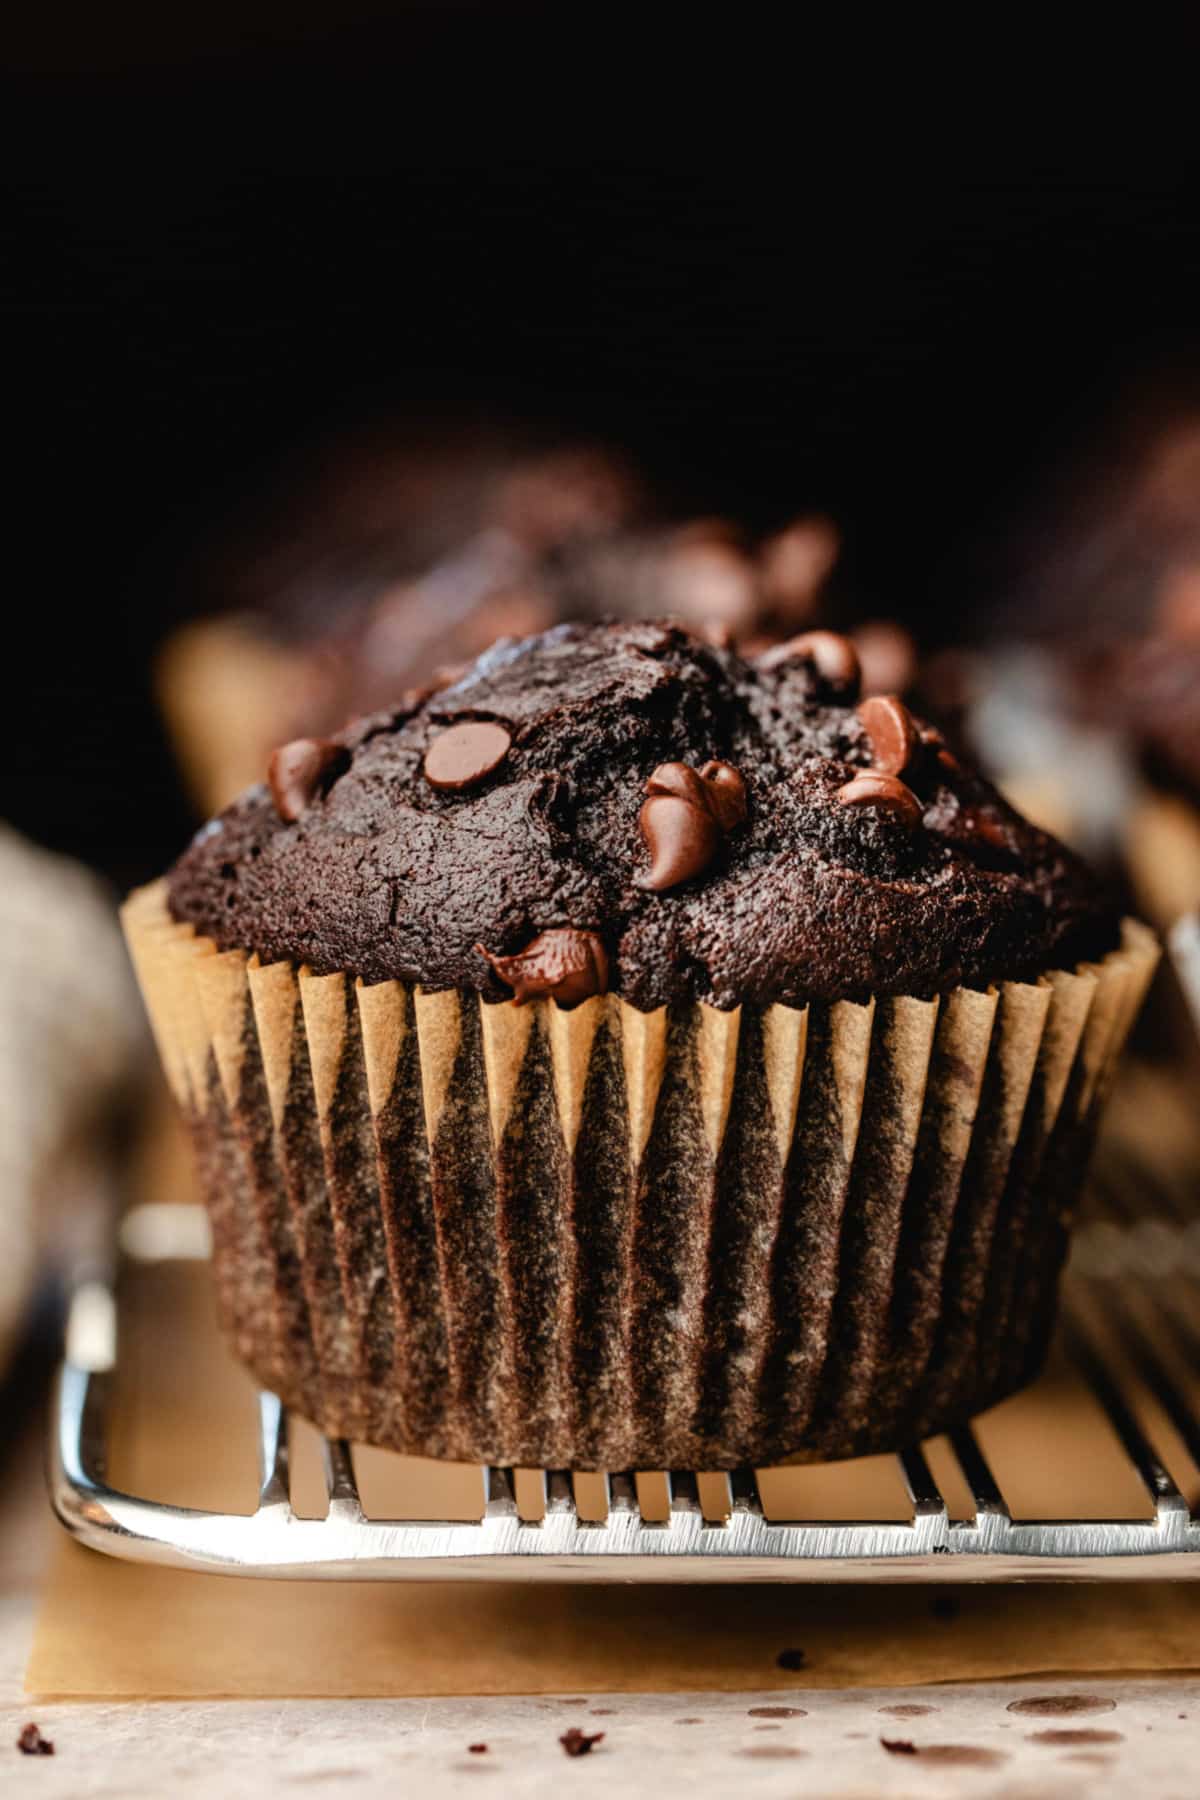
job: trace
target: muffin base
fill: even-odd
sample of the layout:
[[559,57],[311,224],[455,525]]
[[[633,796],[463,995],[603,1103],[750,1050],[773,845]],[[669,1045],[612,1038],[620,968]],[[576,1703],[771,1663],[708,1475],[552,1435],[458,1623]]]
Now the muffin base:
[[192,1131],[214,1232],[214,1267],[224,1329],[257,1379],[330,1434],[410,1453],[507,1465],[597,1469],[722,1467],[858,1455],[927,1437],[995,1402],[1037,1373],[1053,1320],[1057,1277],[1108,1078],[1158,959],[1153,935],[1131,921],[1104,962],[981,993],[719,1012],[701,1005],[644,1014],[607,995],[565,1014],[551,1003],[483,1005],[477,995],[364,984],[225,951],[170,919],[162,883],[131,897],[124,922],[165,1064]]

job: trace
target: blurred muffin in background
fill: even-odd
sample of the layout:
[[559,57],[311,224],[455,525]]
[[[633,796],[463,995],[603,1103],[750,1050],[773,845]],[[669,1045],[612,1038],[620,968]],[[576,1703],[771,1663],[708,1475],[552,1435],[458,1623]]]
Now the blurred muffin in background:
[[44,1262],[105,1242],[116,1185],[114,1174],[148,1044],[111,897],[89,872],[64,858],[48,854],[0,823],[0,1371],[13,1349]]
[[[284,473],[227,528],[193,573],[188,607],[202,616],[171,636],[158,662],[158,692],[185,773],[198,804],[213,811],[260,777],[271,751],[280,743],[337,730],[348,718],[392,704],[407,690],[434,685],[503,636],[525,637],[563,621],[674,616],[691,628],[752,651],[827,622],[827,585],[840,551],[837,528],[823,516],[802,517],[754,541],[724,518],[679,519],[628,461],[610,449],[586,442],[539,443],[517,432],[435,433],[426,444],[385,438],[331,448],[315,466]],[[853,628],[867,693],[907,691],[916,665],[915,646],[901,626],[877,620]]]
[[475,655],[502,629],[536,629],[544,603],[540,593],[555,566],[581,544],[629,525],[649,509],[642,481],[620,457],[589,444],[537,444],[524,434],[474,426],[360,436],[336,441],[277,471],[265,490],[252,494],[192,564],[183,603],[196,618],[168,639],[156,669],[159,695],[186,777],[205,808],[229,798],[258,776],[271,746],[301,730],[323,730],[344,720],[360,682],[385,695],[428,678],[444,663]]
[[[970,720],[979,748],[1026,810],[1095,857],[1107,854],[1123,866],[1139,907],[1161,927],[1200,905],[1200,413],[1156,417],[1125,418],[1072,480],[1057,516],[1039,530],[1027,574],[1001,623],[1018,648],[988,662],[989,687],[975,698]],[[1030,792],[1029,781],[1041,782],[1040,797]]]

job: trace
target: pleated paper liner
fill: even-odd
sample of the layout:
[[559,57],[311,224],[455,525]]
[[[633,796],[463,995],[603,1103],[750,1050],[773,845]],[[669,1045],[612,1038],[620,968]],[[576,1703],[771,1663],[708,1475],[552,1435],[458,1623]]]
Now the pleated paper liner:
[[1133,893],[1140,907],[1154,924],[1165,931],[1183,915],[1200,907],[1200,809],[1184,797],[1144,787],[1125,821],[1125,853]]
[[1043,1358],[1066,1235],[1109,1077],[1158,959],[1153,934],[1127,920],[1120,948],[1099,963],[982,993],[720,1012],[702,1005],[641,1013],[609,995],[564,1013],[551,1003],[483,1005],[478,996],[318,975],[215,946],[169,917],[162,882],[131,896],[124,925],[168,1075],[191,1126],[214,1230],[214,1265],[224,1327],[255,1376],[329,1433],[410,1453],[537,1468],[706,1468],[863,1454],[927,1435],[994,1402],[1032,1376]]

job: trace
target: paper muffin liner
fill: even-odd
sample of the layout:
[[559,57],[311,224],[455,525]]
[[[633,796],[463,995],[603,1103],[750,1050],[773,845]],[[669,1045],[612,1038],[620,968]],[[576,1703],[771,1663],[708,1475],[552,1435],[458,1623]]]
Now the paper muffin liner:
[[1124,821],[1124,855],[1135,903],[1156,926],[1165,931],[1180,918],[1200,907],[1200,809],[1186,797],[1144,787]]
[[160,651],[155,668],[155,692],[182,775],[200,810],[207,815],[220,811],[265,774],[272,749],[295,734],[312,681],[310,658],[302,648],[275,643],[246,617],[221,617],[191,621],[171,633]]
[[321,975],[216,946],[170,918],[162,882],[133,895],[124,926],[168,1075],[192,1128],[213,1225],[215,1272],[224,1327],[254,1376],[330,1434],[407,1452],[512,1465],[587,1469],[704,1468],[867,1453],[929,1435],[999,1399],[1035,1374],[1045,1349],[1069,1224],[1108,1080],[1159,956],[1152,933],[1131,920],[1104,961],[983,992],[722,1012],[700,1004],[643,1013],[608,995],[565,1013],[551,1002],[484,1004],[478,995]]

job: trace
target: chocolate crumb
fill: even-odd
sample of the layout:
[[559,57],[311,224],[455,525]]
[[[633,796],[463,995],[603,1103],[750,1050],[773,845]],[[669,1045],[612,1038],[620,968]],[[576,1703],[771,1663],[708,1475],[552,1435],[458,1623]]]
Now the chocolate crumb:
[[594,1746],[606,1736],[603,1731],[593,1734],[588,1734],[573,1726],[560,1736],[559,1741],[567,1755],[572,1758],[590,1754]]
[[487,1744],[481,1742],[468,1745],[468,1753],[475,1755],[479,1755],[487,1753],[489,1748]]
[[1095,1728],[1060,1728],[1043,1729],[1029,1735],[1029,1742],[1058,1747],[1073,1747],[1111,1744],[1124,1741],[1124,1734],[1118,1731]]
[[808,1716],[806,1710],[801,1708],[783,1705],[751,1707],[748,1711],[749,1717],[770,1719],[804,1717]]
[[879,1741],[885,1751],[892,1755],[902,1755],[913,1756],[917,1755],[916,1745],[910,1740],[892,1739],[881,1737]]
[[776,1658],[776,1665],[781,1669],[791,1671],[801,1670],[806,1667],[806,1652],[802,1649],[794,1648],[781,1651]]
[[16,1746],[21,1754],[28,1756],[51,1756],[55,1754],[54,1742],[43,1737],[37,1724],[29,1721],[22,1729],[16,1741]]
[[1113,1700],[1092,1695],[1047,1695],[1015,1700],[1007,1704],[1006,1711],[1020,1715],[1039,1717],[1057,1717],[1084,1714],[1108,1713],[1115,1710],[1116,1704]]

